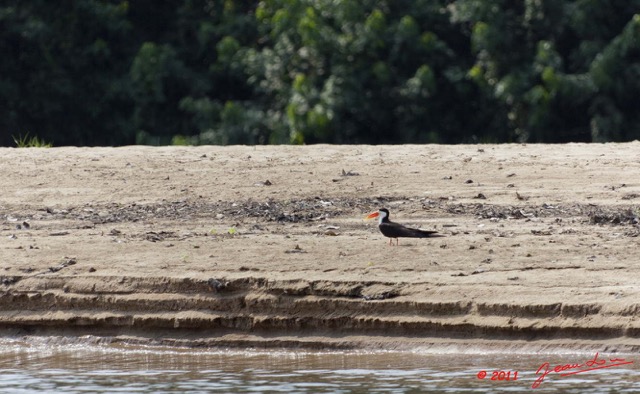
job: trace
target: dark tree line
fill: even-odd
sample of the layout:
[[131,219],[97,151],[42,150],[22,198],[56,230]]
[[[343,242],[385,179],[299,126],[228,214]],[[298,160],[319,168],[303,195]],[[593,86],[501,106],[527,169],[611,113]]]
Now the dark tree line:
[[640,0],[265,0],[260,2],[199,0],[73,1],[22,0],[1,2],[0,14],[0,145],[13,145],[13,137],[28,133],[57,145],[194,144],[339,143],[406,143],[621,141],[640,139]]

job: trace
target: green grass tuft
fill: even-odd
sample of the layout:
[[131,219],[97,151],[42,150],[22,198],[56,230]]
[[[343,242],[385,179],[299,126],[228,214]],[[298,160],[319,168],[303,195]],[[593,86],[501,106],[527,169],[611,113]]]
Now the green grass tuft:
[[16,136],[12,136],[15,143],[18,148],[26,148],[30,147],[45,148],[49,148],[53,146],[52,143],[46,142],[42,139],[38,138],[37,136],[29,137],[29,133],[26,133],[23,137],[23,135]]

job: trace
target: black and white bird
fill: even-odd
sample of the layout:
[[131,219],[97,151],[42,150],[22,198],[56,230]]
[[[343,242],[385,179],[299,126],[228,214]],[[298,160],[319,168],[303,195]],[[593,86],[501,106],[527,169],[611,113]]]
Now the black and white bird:
[[378,218],[378,227],[383,235],[389,238],[389,245],[393,245],[391,239],[396,238],[396,245],[398,245],[398,238],[425,238],[434,236],[438,231],[423,230],[407,227],[389,220],[389,210],[385,208],[382,208],[368,215],[366,219]]

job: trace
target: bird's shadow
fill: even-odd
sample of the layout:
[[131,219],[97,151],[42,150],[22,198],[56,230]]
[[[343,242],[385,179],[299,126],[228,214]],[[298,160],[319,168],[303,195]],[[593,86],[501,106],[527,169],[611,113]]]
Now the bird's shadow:
[[417,247],[421,245],[417,243],[401,243],[397,245],[395,243],[392,245],[387,244],[387,246],[392,247]]
[[[395,246],[406,247],[412,247],[419,246],[419,243],[401,243],[396,245],[394,242],[392,245],[387,244],[389,245],[387,246],[392,246],[397,247]],[[446,235],[440,234],[434,234],[424,238],[440,238],[447,237]]]

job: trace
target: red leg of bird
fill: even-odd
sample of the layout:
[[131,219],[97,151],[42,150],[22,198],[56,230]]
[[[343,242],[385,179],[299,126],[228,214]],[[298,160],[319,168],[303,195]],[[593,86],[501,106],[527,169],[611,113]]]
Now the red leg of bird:
[[396,238],[396,246],[400,245],[399,244],[399,240],[400,239]]

